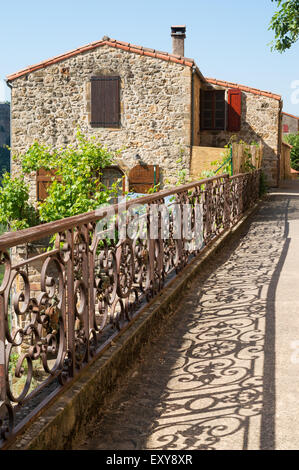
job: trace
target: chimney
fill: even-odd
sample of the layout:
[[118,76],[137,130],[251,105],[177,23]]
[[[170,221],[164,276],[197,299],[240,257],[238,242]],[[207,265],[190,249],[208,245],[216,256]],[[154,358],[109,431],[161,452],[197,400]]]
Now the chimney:
[[176,26],[171,26],[172,47],[172,53],[175,55],[184,56],[184,40],[186,36],[186,25],[178,25]]

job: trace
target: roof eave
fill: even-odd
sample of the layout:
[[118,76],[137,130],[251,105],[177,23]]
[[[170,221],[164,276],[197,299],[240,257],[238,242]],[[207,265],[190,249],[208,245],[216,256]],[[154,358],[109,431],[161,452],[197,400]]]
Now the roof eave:
[[179,56],[165,52],[143,47],[109,38],[107,39],[91,43],[85,46],[81,47],[60,55],[28,67],[6,77],[7,81],[9,83],[20,77],[28,75],[28,74],[47,67],[56,63],[63,61],[81,53],[89,51],[105,45],[133,53],[134,53],[167,61],[185,66],[193,67],[195,64],[194,60],[186,57]]

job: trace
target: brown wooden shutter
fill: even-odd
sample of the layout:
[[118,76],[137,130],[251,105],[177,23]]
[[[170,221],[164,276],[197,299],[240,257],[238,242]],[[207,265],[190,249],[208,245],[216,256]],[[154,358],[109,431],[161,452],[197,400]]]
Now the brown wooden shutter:
[[224,130],[225,126],[225,91],[223,90],[216,90],[215,92],[214,117],[214,129],[219,130]]
[[91,78],[91,125],[94,127],[108,127],[117,128],[120,124],[120,88],[119,84],[120,80],[120,76],[99,76]]
[[[46,199],[48,195],[47,189],[52,183],[52,178],[55,177],[55,170],[46,170],[42,168],[38,170],[37,171],[37,199],[38,201],[42,201]],[[56,176],[57,181],[61,181],[61,177]]]
[[240,131],[241,125],[241,103],[242,99],[241,90],[239,89],[229,89],[228,92],[228,131]]
[[156,170],[156,182],[155,177],[154,173],[155,173],[154,165],[148,165],[144,166],[140,165],[137,165],[131,169],[129,173],[129,191],[140,193],[147,193],[147,191],[155,185],[155,181],[157,185],[159,182],[159,166],[155,164]]
[[201,93],[201,97],[200,101],[201,107],[201,129],[212,129],[213,127],[214,104],[214,91],[203,91],[202,89]]

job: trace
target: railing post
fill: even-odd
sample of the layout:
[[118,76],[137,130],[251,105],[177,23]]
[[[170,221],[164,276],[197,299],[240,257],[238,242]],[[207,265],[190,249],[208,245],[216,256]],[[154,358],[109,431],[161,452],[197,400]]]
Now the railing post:
[[82,258],[82,279],[86,290],[85,307],[83,314],[84,333],[85,337],[86,345],[86,354],[85,361],[88,362],[89,358],[89,297],[90,299],[89,291],[91,287],[89,280],[89,258],[88,254],[89,250],[89,233],[87,225],[82,226],[82,232],[84,240],[85,249],[83,249]]
[[211,217],[212,209],[211,211],[212,197],[211,192],[213,187],[212,183],[209,181],[205,184],[205,188],[204,193],[205,194],[204,201],[204,238],[205,244],[208,244],[210,240],[211,236]]
[[4,299],[4,295],[2,292],[0,295],[0,401],[6,401],[6,368],[5,347],[5,316]]
[[66,324],[67,332],[67,342],[68,358],[69,362],[68,367],[68,372],[70,377],[74,377],[75,373],[75,309],[74,286],[74,234],[73,229],[68,229],[66,239],[68,245],[69,255],[67,262],[66,270],[67,278],[66,294],[67,308],[67,320]]
[[224,181],[224,226],[225,228],[229,228],[231,224],[231,210],[230,191],[230,180],[229,175],[226,175]]

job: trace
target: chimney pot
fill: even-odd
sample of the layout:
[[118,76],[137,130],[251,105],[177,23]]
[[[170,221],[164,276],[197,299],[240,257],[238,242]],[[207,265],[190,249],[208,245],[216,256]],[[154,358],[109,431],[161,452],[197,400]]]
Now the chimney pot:
[[172,47],[172,52],[174,55],[178,55],[184,57],[184,41],[186,37],[186,25],[178,25],[174,26],[171,26]]

